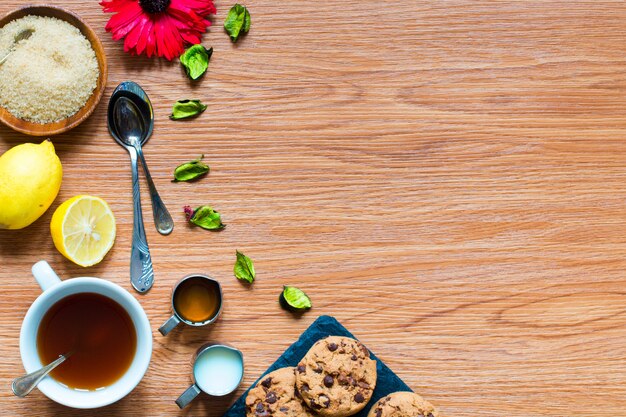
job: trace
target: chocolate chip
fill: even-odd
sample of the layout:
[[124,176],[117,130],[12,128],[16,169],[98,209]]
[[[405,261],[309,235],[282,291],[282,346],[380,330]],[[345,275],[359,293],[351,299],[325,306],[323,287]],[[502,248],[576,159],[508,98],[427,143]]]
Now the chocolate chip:
[[314,369],[314,372],[318,373],[322,373],[323,372],[323,368],[320,363],[317,363],[317,367],[318,368]]
[[315,410],[318,410],[322,408],[322,406],[318,404],[315,400],[311,399],[310,402],[310,407]]
[[365,356],[365,357],[369,357],[369,353],[368,349],[364,346],[365,345],[359,344],[359,348],[361,349]]
[[272,378],[270,377],[262,381],[261,385],[267,388],[269,388],[271,386]]
[[428,417],[434,417],[434,415],[433,414],[429,412],[427,416]]
[[365,398],[361,392],[358,392],[355,396],[354,398],[357,403],[363,403],[365,400]]
[[328,408],[330,404],[330,398],[325,395],[320,395],[318,398],[323,408]]
[[306,372],[306,368],[304,364],[298,364],[297,369],[297,370],[300,374],[304,374]]
[[338,349],[338,345],[335,343],[330,343],[328,346],[329,351],[333,352],[337,350]]
[[265,408],[262,403],[258,403],[255,410],[255,415],[259,417],[269,417],[270,415],[270,413]]
[[287,413],[289,410],[289,408],[285,406],[281,407],[280,406],[279,410],[284,413]]
[[333,386],[334,382],[334,380],[333,376],[329,375],[326,375],[324,378],[323,382],[326,387],[329,388]]
[[275,393],[272,391],[271,391],[267,393],[265,401],[270,404],[272,404],[276,402],[277,401],[277,397]]
[[352,361],[356,361],[358,359],[356,355],[354,354],[352,354],[351,359]]
[[303,384],[300,390],[303,392],[308,392],[310,389],[309,385],[305,383],[306,384]]
[[361,381],[359,381],[357,385],[361,388],[365,389],[369,389],[370,387],[368,383]]
[[337,378],[338,383],[341,385],[346,385],[348,384],[348,380],[347,376],[343,373],[341,373]]
[[375,413],[375,416],[377,417],[381,417],[382,415],[382,409],[380,408],[378,408]]
[[354,378],[350,377],[348,377],[348,381],[350,385],[355,386],[357,386],[357,382]]

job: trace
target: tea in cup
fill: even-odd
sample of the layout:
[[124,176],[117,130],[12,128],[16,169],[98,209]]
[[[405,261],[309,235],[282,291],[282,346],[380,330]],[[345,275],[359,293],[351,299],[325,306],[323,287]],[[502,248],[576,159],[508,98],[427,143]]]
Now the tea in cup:
[[219,282],[205,275],[197,274],[193,274],[185,277],[176,284],[172,293],[172,306],[173,314],[159,329],[160,333],[165,336],[181,322],[191,326],[203,326],[214,322],[218,317],[221,312],[222,306],[222,292]]
[[87,277],[69,279],[62,281],[44,260],[33,265],[32,272],[43,292],[32,304],[24,318],[20,334],[20,351],[25,370],[29,373],[41,368],[61,355],[70,354],[68,359],[60,365],[38,384],[38,389],[51,399],[68,407],[81,408],[93,408],[105,406],[119,400],[132,391],[142,379],[148,367],[152,351],[152,333],[147,316],[137,300],[120,286],[102,279]]
[[92,292],[82,292],[66,296],[52,305],[44,315],[39,325],[37,335],[37,350],[42,363],[47,364],[57,359],[60,354],[71,354],[64,363],[53,370],[50,375],[57,381],[72,389],[83,390],[97,390],[115,383],[129,368],[136,353],[137,343],[136,329],[129,314],[117,302],[106,296]]
[[189,387],[175,402],[182,409],[187,405],[202,392],[212,396],[225,396],[235,391],[240,384],[243,378],[244,369],[243,354],[238,350],[232,347],[221,344],[213,344],[209,343],[204,345],[198,349],[193,359],[193,374],[194,384]]

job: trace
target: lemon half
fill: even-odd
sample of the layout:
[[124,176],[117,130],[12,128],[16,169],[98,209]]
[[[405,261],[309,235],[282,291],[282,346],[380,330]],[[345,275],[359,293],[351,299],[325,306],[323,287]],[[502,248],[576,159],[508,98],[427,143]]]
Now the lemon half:
[[87,195],[78,195],[64,202],[57,208],[52,217],[50,227],[53,240],[58,251],[71,261],[83,267],[91,266],[100,262],[112,247],[116,236],[116,225],[114,216],[108,204],[100,198]]

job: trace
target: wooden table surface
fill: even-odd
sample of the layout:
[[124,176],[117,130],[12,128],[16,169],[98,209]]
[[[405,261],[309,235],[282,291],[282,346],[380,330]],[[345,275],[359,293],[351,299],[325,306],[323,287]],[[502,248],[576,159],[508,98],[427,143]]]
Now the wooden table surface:
[[[95,114],[79,128],[53,139],[64,168],[62,191],[50,210],[26,230],[0,232],[0,414],[8,416],[220,416],[234,397],[216,401],[203,396],[182,412],[172,402],[190,383],[190,354],[205,341],[218,340],[236,345],[245,353],[245,380],[239,394],[320,314],[334,315],[419,393],[440,407],[446,416],[626,416],[626,8],[621,1],[445,1],[329,0],[325,2],[248,0],[253,24],[249,35],[233,46],[220,26],[231,4],[218,0],[214,25],[203,41],[215,49],[206,78],[190,84],[177,63],[131,57],[103,30],[107,19],[95,1],[65,0],[53,3],[74,10],[92,26],[103,40],[110,67],[107,91]],[[134,294],[147,312],[154,332],[154,351],[148,374],[130,396],[102,410],[81,412],[58,406],[37,391],[24,400],[10,395],[9,381],[23,371],[17,341],[22,318],[40,291],[29,273],[33,262],[47,259],[62,277],[99,276],[131,290],[128,275],[132,219],[129,155],[108,136],[105,114],[108,97],[119,81],[135,80],[147,90],[155,106],[156,128],[144,151],[162,197],[175,217],[176,227],[171,236],[160,236],[153,227],[148,195],[143,181],[143,209],[156,275],[155,287],[146,295]],[[54,249],[48,227],[53,210],[64,200],[81,192],[101,196],[110,203],[118,222],[116,246],[99,266],[83,269],[67,261]],[[171,285],[189,272],[205,272],[218,278],[225,290],[225,312],[211,328],[180,328],[164,338],[156,330],[169,315]],[[212,204],[228,226],[218,234],[186,226],[182,206]],[[276,301],[283,284],[297,285],[309,293],[315,307],[300,318],[281,310]],[[170,182],[172,168],[203,153],[212,170],[208,177],[194,184]],[[173,101],[185,98],[201,98],[210,108],[197,120],[178,122],[167,120]],[[240,284],[232,275],[236,248],[254,259],[258,275],[253,287]],[[37,140],[0,127],[0,153],[22,142]],[[29,1],[7,0],[0,5],[1,15]]]

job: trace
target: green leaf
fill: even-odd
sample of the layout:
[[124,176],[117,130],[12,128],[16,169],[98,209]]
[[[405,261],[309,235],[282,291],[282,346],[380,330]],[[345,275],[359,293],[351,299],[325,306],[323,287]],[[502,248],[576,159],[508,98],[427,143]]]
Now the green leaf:
[[233,42],[236,42],[241,34],[249,31],[251,24],[251,19],[250,14],[246,7],[236,3],[229,11],[224,23],[224,27]]
[[179,100],[173,105],[172,114],[170,115],[170,119],[175,120],[183,119],[193,117],[198,115],[206,110],[207,106],[202,104],[200,100],[190,100]]
[[253,262],[249,257],[238,251],[236,251],[236,261],[234,267],[234,274],[239,280],[243,280],[249,283],[253,282],[255,278],[255,271],[254,267]]
[[284,286],[281,294],[279,298],[280,305],[284,308],[293,311],[297,311],[299,312],[307,310],[312,307],[312,303],[309,297],[301,290],[296,287],[288,286]]
[[251,19],[250,14],[247,8],[246,9],[244,5],[245,12],[244,23],[243,32],[247,33],[249,30],[251,26]]
[[206,174],[210,171],[210,167],[206,164],[200,161],[205,157],[201,154],[200,158],[187,163],[182,164],[175,168],[173,175],[174,175],[174,181],[190,181],[202,176]]
[[198,207],[192,211],[189,206],[185,206],[184,210],[190,223],[191,223],[207,230],[222,230],[225,226],[221,221],[221,217],[219,213],[211,208],[210,206],[202,206]]
[[210,59],[213,52],[213,47],[207,49],[199,43],[188,48],[180,57],[180,62],[184,67],[188,76],[195,81],[207,71]]

